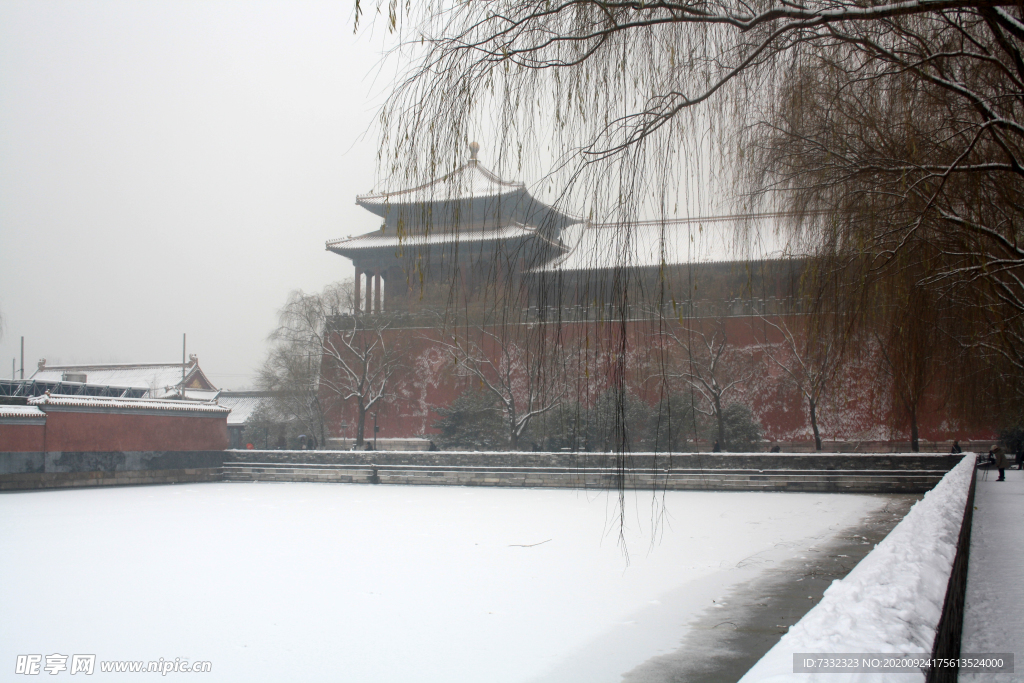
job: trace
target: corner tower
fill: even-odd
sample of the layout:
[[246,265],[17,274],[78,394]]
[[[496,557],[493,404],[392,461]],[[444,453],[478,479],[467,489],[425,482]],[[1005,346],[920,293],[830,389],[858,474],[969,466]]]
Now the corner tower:
[[359,236],[327,241],[327,250],[351,259],[356,270],[356,313],[372,313],[387,309],[400,309],[413,305],[424,293],[442,286],[459,286],[470,298],[487,282],[507,286],[517,284],[522,271],[538,267],[565,252],[560,237],[563,228],[578,221],[532,197],[523,183],[504,180],[478,162],[478,143],[470,143],[470,159],[454,171],[417,187],[390,192],[357,196],[356,203],[382,219],[380,229]]

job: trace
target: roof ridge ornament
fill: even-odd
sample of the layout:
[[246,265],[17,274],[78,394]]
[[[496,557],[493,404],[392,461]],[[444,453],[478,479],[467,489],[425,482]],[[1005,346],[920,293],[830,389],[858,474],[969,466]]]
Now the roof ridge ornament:
[[479,163],[478,154],[480,148],[480,144],[475,141],[469,143],[470,157],[470,162]]

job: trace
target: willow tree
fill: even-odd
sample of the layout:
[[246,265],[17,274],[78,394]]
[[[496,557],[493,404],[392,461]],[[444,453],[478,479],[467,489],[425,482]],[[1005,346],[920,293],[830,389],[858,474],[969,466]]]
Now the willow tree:
[[[499,0],[459,3],[437,0],[412,6],[388,5],[391,26],[408,38],[398,52],[413,64],[382,111],[382,182],[423,180],[457,166],[468,141],[479,136],[501,166],[551,189],[548,199],[596,220],[618,219],[626,233],[640,216],[663,218],[715,210],[715,201],[744,211],[760,205],[789,210],[792,236],[803,235],[816,255],[858,259],[867,274],[898,266],[897,254],[916,239],[934,245],[943,255],[916,282],[988,315],[985,335],[976,329],[972,343],[1004,358],[1005,366],[1024,372],[1024,358],[1015,352],[1024,336],[1024,252],[1018,206],[1024,198],[1024,13],[1020,4],[1006,0],[905,0],[866,4],[852,0],[654,2]],[[611,297],[630,297],[628,255],[618,264],[624,285],[611,290]],[[656,286],[641,295],[659,304],[674,294]]]

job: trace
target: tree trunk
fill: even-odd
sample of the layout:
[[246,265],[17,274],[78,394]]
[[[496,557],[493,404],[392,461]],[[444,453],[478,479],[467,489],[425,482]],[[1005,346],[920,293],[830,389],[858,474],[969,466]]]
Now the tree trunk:
[[361,450],[364,444],[365,423],[366,415],[366,410],[361,399],[359,399],[357,406],[358,414],[357,421],[356,444],[356,449]]
[[510,450],[515,451],[518,449],[518,438],[517,431],[515,425],[515,420],[514,414],[509,417],[510,427],[510,437],[509,441],[510,445]]
[[815,442],[816,451],[822,451],[822,444],[816,418],[816,402],[812,399],[809,398],[810,419]]
[[914,453],[919,452],[919,431],[916,410],[916,406],[910,411],[911,431],[911,449]]
[[720,396],[715,396],[715,410],[717,421],[718,440],[717,442],[720,450],[724,451],[726,447],[725,440],[724,419]]

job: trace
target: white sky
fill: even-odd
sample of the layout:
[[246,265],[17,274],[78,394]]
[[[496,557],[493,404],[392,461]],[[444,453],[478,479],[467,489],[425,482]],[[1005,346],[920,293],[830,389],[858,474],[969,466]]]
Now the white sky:
[[347,260],[324,251],[324,240],[373,230],[378,219],[354,205],[355,195],[373,189],[378,137],[370,127],[392,76],[378,71],[385,34],[381,27],[352,36],[352,2],[12,2],[0,0],[0,314],[3,318],[0,376],[9,376],[22,334],[26,339],[26,377],[43,356],[51,363],[176,361],[181,359],[181,334],[188,332],[188,349],[215,383],[228,389],[248,386],[265,353],[265,339],[276,323],[276,312],[292,289],[315,290],[352,274]]

